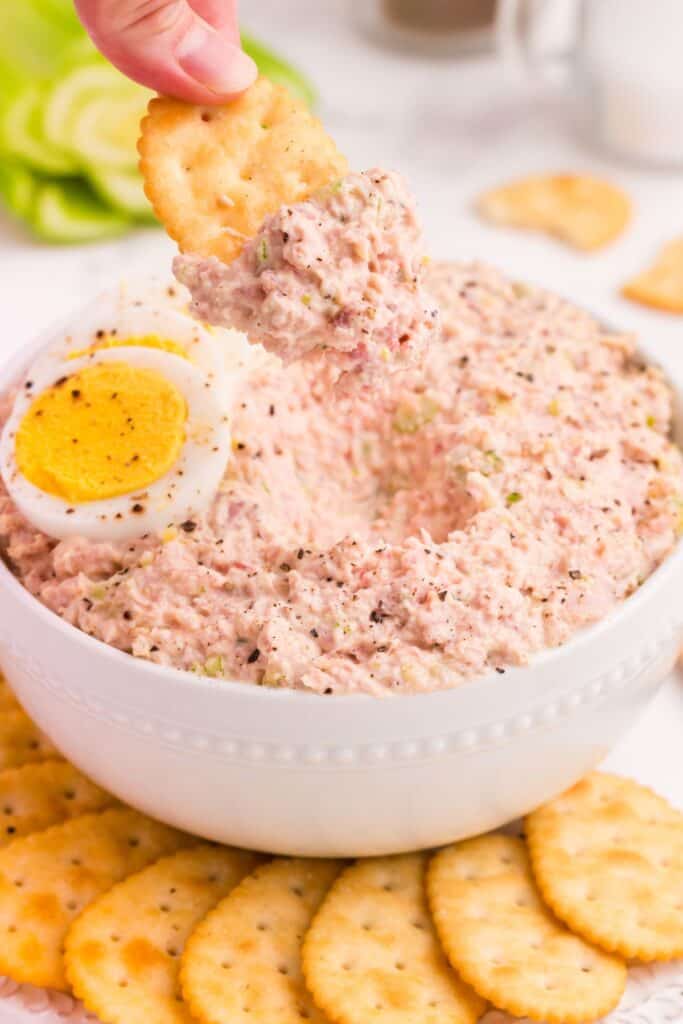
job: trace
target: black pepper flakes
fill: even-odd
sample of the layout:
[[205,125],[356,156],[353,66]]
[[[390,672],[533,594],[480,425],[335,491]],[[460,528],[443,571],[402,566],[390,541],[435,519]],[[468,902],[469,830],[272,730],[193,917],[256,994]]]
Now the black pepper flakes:
[[127,621],[131,621],[133,619],[133,615],[131,611],[129,610],[124,610],[122,614],[123,619]]
[[448,592],[445,590],[438,592],[438,597],[441,602],[443,602],[446,600]]
[[286,562],[282,562],[279,567],[281,571],[285,573],[289,573],[291,571],[291,567],[289,563]]
[[319,636],[317,629],[313,628],[310,631],[310,635],[316,640]]
[[136,514],[140,514],[144,512],[144,506],[139,502],[132,505],[131,511]]
[[579,570],[569,570],[568,574],[571,579],[573,580],[577,580],[581,578],[581,571]]
[[186,533],[190,533],[194,532],[197,527],[197,523],[191,520],[186,520],[180,524],[180,528]]
[[259,659],[261,651],[257,648],[254,648],[247,658],[247,664],[253,664]]

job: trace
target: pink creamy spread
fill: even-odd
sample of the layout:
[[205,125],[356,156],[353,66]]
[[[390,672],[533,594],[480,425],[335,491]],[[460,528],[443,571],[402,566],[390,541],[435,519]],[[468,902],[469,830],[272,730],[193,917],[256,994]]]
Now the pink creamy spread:
[[416,360],[434,331],[438,312],[422,285],[426,260],[414,200],[400,174],[375,170],[349,175],[315,197],[279,211],[266,219],[260,231],[232,264],[190,255],[177,256],[173,267],[177,278],[191,290],[194,314],[213,325],[237,327],[287,363],[324,353],[325,366],[340,373],[361,370],[366,374],[385,374],[388,366]]
[[489,268],[440,264],[430,268],[427,283],[441,312],[441,327],[423,367],[394,373],[371,402],[361,389],[330,396],[310,363],[255,367],[234,409],[234,456],[207,518],[182,524],[175,535],[117,544],[74,539],[55,544],[19,516],[4,492],[0,496],[0,534],[7,557],[27,589],[64,619],[109,644],[157,663],[259,684],[332,694],[434,691],[494,670],[501,673],[605,616],[640,585],[674,546],[680,517],[683,459],[670,440],[671,393],[658,370],[641,364],[629,339],[606,332],[589,315],[553,295],[516,284]]

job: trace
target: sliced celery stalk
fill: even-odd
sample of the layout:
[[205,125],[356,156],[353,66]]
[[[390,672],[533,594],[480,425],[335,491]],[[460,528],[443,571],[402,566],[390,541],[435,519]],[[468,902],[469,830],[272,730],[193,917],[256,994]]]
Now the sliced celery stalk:
[[79,162],[92,166],[131,170],[137,165],[136,143],[139,132],[139,123],[151,94],[148,90],[129,81],[115,69],[106,63],[96,61],[75,67],[55,80],[48,93],[43,113],[43,130],[46,138],[54,145],[68,150]]
[[14,97],[8,101],[0,113],[0,147],[8,154],[42,173],[59,176],[76,173],[77,166],[73,159],[60,148],[46,141],[41,130],[41,116],[43,100],[43,91],[39,85],[29,85],[20,90]]
[[120,213],[110,210],[97,198],[89,187],[82,181],[65,181],[42,184],[37,191],[30,222],[35,234],[43,240],[58,243],[75,243],[92,241],[118,235],[129,229],[131,225],[130,219]]
[[106,203],[138,220],[153,223],[157,223],[150,204],[145,195],[142,180],[137,171],[123,171],[115,169],[98,169],[90,168],[88,172],[88,176],[96,192]]
[[37,186],[36,177],[22,164],[3,161],[0,165],[0,197],[11,213],[20,218],[24,219],[30,216],[34,203]]

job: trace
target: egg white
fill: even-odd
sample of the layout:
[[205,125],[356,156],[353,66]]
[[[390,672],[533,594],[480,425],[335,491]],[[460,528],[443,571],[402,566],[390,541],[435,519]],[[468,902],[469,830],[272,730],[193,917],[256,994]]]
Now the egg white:
[[[101,349],[87,356],[56,361],[54,347],[33,364],[20,391],[0,438],[0,473],[14,503],[29,522],[44,533],[57,539],[80,536],[95,540],[123,540],[162,530],[169,525],[190,519],[206,509],[219,488],[231,451],[229,416],[232,397],[227,374],[223,368],[209,370],[171,352],[140,346]],[[69,376],[90,366],[108,362],[125,364],[158,371],[181,392],[187,404],[186,437],[178,459],[166,474],[142,490],[116,497],[80,503],[70,502],[40,490],[21,474],[15,457],[15,437],[20,424],[34,399],[63,376]],[[128,336],[140,333],[138,314]],[[165,333],[165,337],[180,340],[176,334]]]

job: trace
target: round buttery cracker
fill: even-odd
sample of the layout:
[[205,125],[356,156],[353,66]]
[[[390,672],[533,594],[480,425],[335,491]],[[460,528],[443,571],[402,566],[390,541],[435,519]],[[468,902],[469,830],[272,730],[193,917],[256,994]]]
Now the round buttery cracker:
[[82,815],[97,812],[116,803],[115,799],[84,776],[72,765],[66,761],[48,760],[0,772],[0,848],[19,838]]
[[483,217],[497,224],[540,231],[553,235],[581,250],[589,251],[607,244],[619,235],[630,219],[631,209],[629,200],[623,191],[610,183],[587,175],[571,174],[549,174],[529,177],[492,190],[482,195],[478,201],[478,210]]
[[257,854],[203,843],[164,858],[115,886],[93,903],[76,919],[67,936],[65,950],[66,972],[74,993],[92,1013],[108,1024],[192,1024],[193,1019],[180,997],[179,976],[180,958],[187,938],[199,922],[257,864]]
[[45,735],[23,710],[17,708],[4,711],[0,715],[0,771],[21,766],[25,764],[41,762],[50,759],[60,758],[60,754]]
[[88,904],[127,875],[139,871],[148,864],[188,843],[188,836],[130,809],[111,809],[100,813],[85,815],[14,841],[0,851],[0,971],[17,982],[61,990],[68,990],[62,957],[63,943],[72,921]]
[[515,1015],[557,1024],[575,1024],[602,1016],[618,1005],[626,983],[626,964],[570,933],[544,906],[535,887],[524,841],[511,836],[491,834],[450,846],[436,855],[427,874],[429,900],[437,931],[452,965],[477,992],[497,1007]]
[[683,815],[649,789],[630,780],[595,771],[563,795],[531,814],[526,823],[532,867],[539,888],[548,905],[570,928],[607,950],[644,961],[667,960],[683,956]]
[[330,137],[301,100],[292,96],[285,87],[260,77],[244,94],[224,106],[198,106],[167,98],[154,98],[150,103],[138,147],[146,194],[167,231],[184,251],[229,262],[239,254],[245,241],[255,235],[265,216],[287,203],[299,202],[346,172],[347,164]]
[[305,1021],[315,1024],[325,1024],[325,1019],[314,1004],[304,984],[301,969],[301,942],[312,917],[342,865],[335,861],[297,859],[277,859],[259,868],[243,882],[206,917],[189,940],[182,962],[181,977],[183,995],[195,1018],[206,1024],[298,1024]]
[[621,291],[624,296],[638,303],[668,312],[683,314],[683,237],[666,244],[652,265],[626,283]]
[[429,916],[424,888],[424,878],[428,857],[423,853],[411,855],[363,860],[346,870],[335,883],[314,920],[303,945],[303,960],[305,979],[315,999],[330,1020],[340,1024],[365,1024],[370,1020],[384,1024],[473,1024],[484,1010],[484,1003],[450,968],[439,945]]

